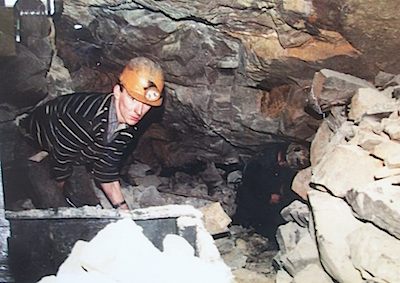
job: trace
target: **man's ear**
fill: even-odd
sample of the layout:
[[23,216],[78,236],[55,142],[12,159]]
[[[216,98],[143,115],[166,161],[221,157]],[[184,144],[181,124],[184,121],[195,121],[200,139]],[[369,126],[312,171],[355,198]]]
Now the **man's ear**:
[[119,99],[121,95],[121,89],[120,85],[116,84],[115,84],[113,88],[113,92],[115,100],[119,100]]

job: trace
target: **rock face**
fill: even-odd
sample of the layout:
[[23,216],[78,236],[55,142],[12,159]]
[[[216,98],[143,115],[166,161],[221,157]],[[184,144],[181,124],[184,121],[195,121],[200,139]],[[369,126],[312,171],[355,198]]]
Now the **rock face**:
[[[398,44],[400,35],[397,1],[392,0],[360,2],[355,0],[328,1],[324,0],[244,1],[182,1],[56,0],[56,13],[52,16],[25,14],[33,8],[27,4],[41,4],[38,0],[19,0],[15,22],[20,24],[20,39],[15,48],[15,55],[0,56],[0,104],[0,127],[2,164],[7,170],[18,162],[17,155],[23,150],[15,141],[19,136],[13,123],[15,117],[44,100],[73,91],[111,91],[124,64],[133,56],[148,55],[159,61],[166,73],[165,106],[151,111],[142,124],[143,133],[133,155],[138,163],[148,164],[152,172],[159,172],[166,168],[183,169],[200,163],[208,165],[202,177],[205,182],[191,187],[184,174],[174,176],[179,183],[170,184],[146,175],[134,178],[140,188],[131,195],[131,201],[145,206],[155,201],[159,206],[171,200],[161,197],[157,188],[146,189],[156,182],[180,192],[200,192],[203,196],[218,187],[216,198],[207,202],[219,201],[228,214],[232,217],[236,181],[221,185],[229,170],[219,173],[222,166],[238,168],[272,143],[296,141],[311,146],[310,167],[297,174],[296,186],[310,207],[310,218],[287,212],[295,224],[280,229],[282,250],[276,261],[280,268],[277,279],[304,283],[303,278],[322,278],[320,282],[357,282],[365,280],[396,282],[400,280],[394,266],[398,262],[399,218],[397,187],[400,163],[398,156],[400,139],[398,98],[400,77],[392,74],[400,74]],[[292,231],[297,235],[305,235],[304,240],[283,235]],[[322,249],[317,253],[311,247],[313,243]],[[321,208],[321,202],[330,208],[330,213]],[[310,253],[303,253],[304,246]],[[379,247],[378,253],[372,247]]]
[[1,99],[12,117],[42,100],[73,91],[96,91],[109,92],[117,80],[117,74],[131,57],[139,55],[150,55],[161,63],[166,75],[166,101],[163,109],[154,112],[147,122],[152,123],[138,145],[134,155],[136,159],[153,167],[175,167],[191,165],[199,160],[227,164],[244,161],[271,143],[295,140],[310,142],[321,121],[308,112],[311,82],[316,70],[327,69],[353,75],[371,81],[379,70],[394,73],[399,73],[397,45],[392,39],[398,38],[398,19],[395,13],[396,1],[360,3],[352,0],[344,0],[334,4],[324,0],[268,1],[222,1],[214,2],[194,1],[190,2],[141,0],[133,2],[96,0],[86,1],[56,0],[54,16],[27,14],[33,9],[43,9],[40,1],[19,0],[16,9],[20,12],[16,18],[20,25],[20,40],[16,45],[16,56],[1,57],[1,75],[0,91],[4,94]]
[[[400,86],[392,82],[390,87],[386,83],[392,80],[393,76],[381,73],[374,87],[366,88],[360,85],[348,98],[349,104],[332,107],[331,113],[342,113],[342,116],[326,117],[313,140],[311,148],[311,167],[300,172],[301,177],[294,184],[303,197],[307,195],[309,211],[309,219],[307,228],[303,228],[306,221],[304,208],[293,205],[287,207],[282,212],[288,222],[278,230],[277,238],[281,248],[275,259],[280,267],[277,278],[285,278],[277,282],[297,282],[298,271],[292,266],[302,266],[302,270],[308,270],[309,277],[333,278],[337,282],[396,282],[400,280],[398,268],[400,241],[400,224],[399,164],[398,157],[400,144],[396,133],[400,129],[397,122],[399,118],[399,102],[395,95]],[[339,95],[344,94],[340,87],[346,84],[337,80],[333,88],[320,88],[319,98],[324,96],[324,90],[336,89]],[[318,248],[317,256],[313,258],[303,256]],[[311,247],[302,247],[302,242],[307,241],[313,238]],[[295,257],[298,253],[304,257]],[[289,239],[297,239],[294,243]],[[349,77],[341,79],[348,81]],[[321,271],[326,275],[321,277]],[[301,235],[298,239],[294,235]]]

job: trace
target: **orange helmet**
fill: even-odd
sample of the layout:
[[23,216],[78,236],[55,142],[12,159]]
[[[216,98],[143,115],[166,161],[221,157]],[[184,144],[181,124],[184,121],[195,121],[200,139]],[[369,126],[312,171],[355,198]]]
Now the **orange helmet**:
[[145,57],[138,57],[129,61],[129,62],[120,75],[119,79],[121,84],[132,97],[139,101],[152,106],[160,106],[163,100],[162,96],[162,92],[164,85],[164,79],[161,67],[153,61]]

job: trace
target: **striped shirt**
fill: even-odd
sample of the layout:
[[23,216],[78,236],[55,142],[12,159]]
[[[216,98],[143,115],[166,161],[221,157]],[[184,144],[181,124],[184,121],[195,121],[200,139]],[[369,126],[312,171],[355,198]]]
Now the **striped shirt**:
[[[112,182],[118,180],[124,154],[133,140],[136,127],[126,126],[117,128],[109,126],[109,121],[116,122],[116,118],[113,94],[97,94],[77,93],[58,97],[35,109],[29,116],[28,132],[39,144],[42,149],[49,152],[52,160],[53,171],[56,181],[63,181],[72,175],[72,165],[84,165],[89,166],[95,179],[102,183]],[[108,131],[116,131],[109,135]]]

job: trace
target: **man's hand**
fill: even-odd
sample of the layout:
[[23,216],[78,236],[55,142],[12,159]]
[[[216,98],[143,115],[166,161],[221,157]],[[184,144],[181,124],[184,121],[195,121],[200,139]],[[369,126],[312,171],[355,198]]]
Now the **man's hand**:
[[115,182],[107,183],[101,183],[101,186],[104,192],[113,206],[114,208],[124,210],[129,210],[129,208],[126,202],[125,203],[124,197],[121,190],[120,182],[118,181],[113,181]]

